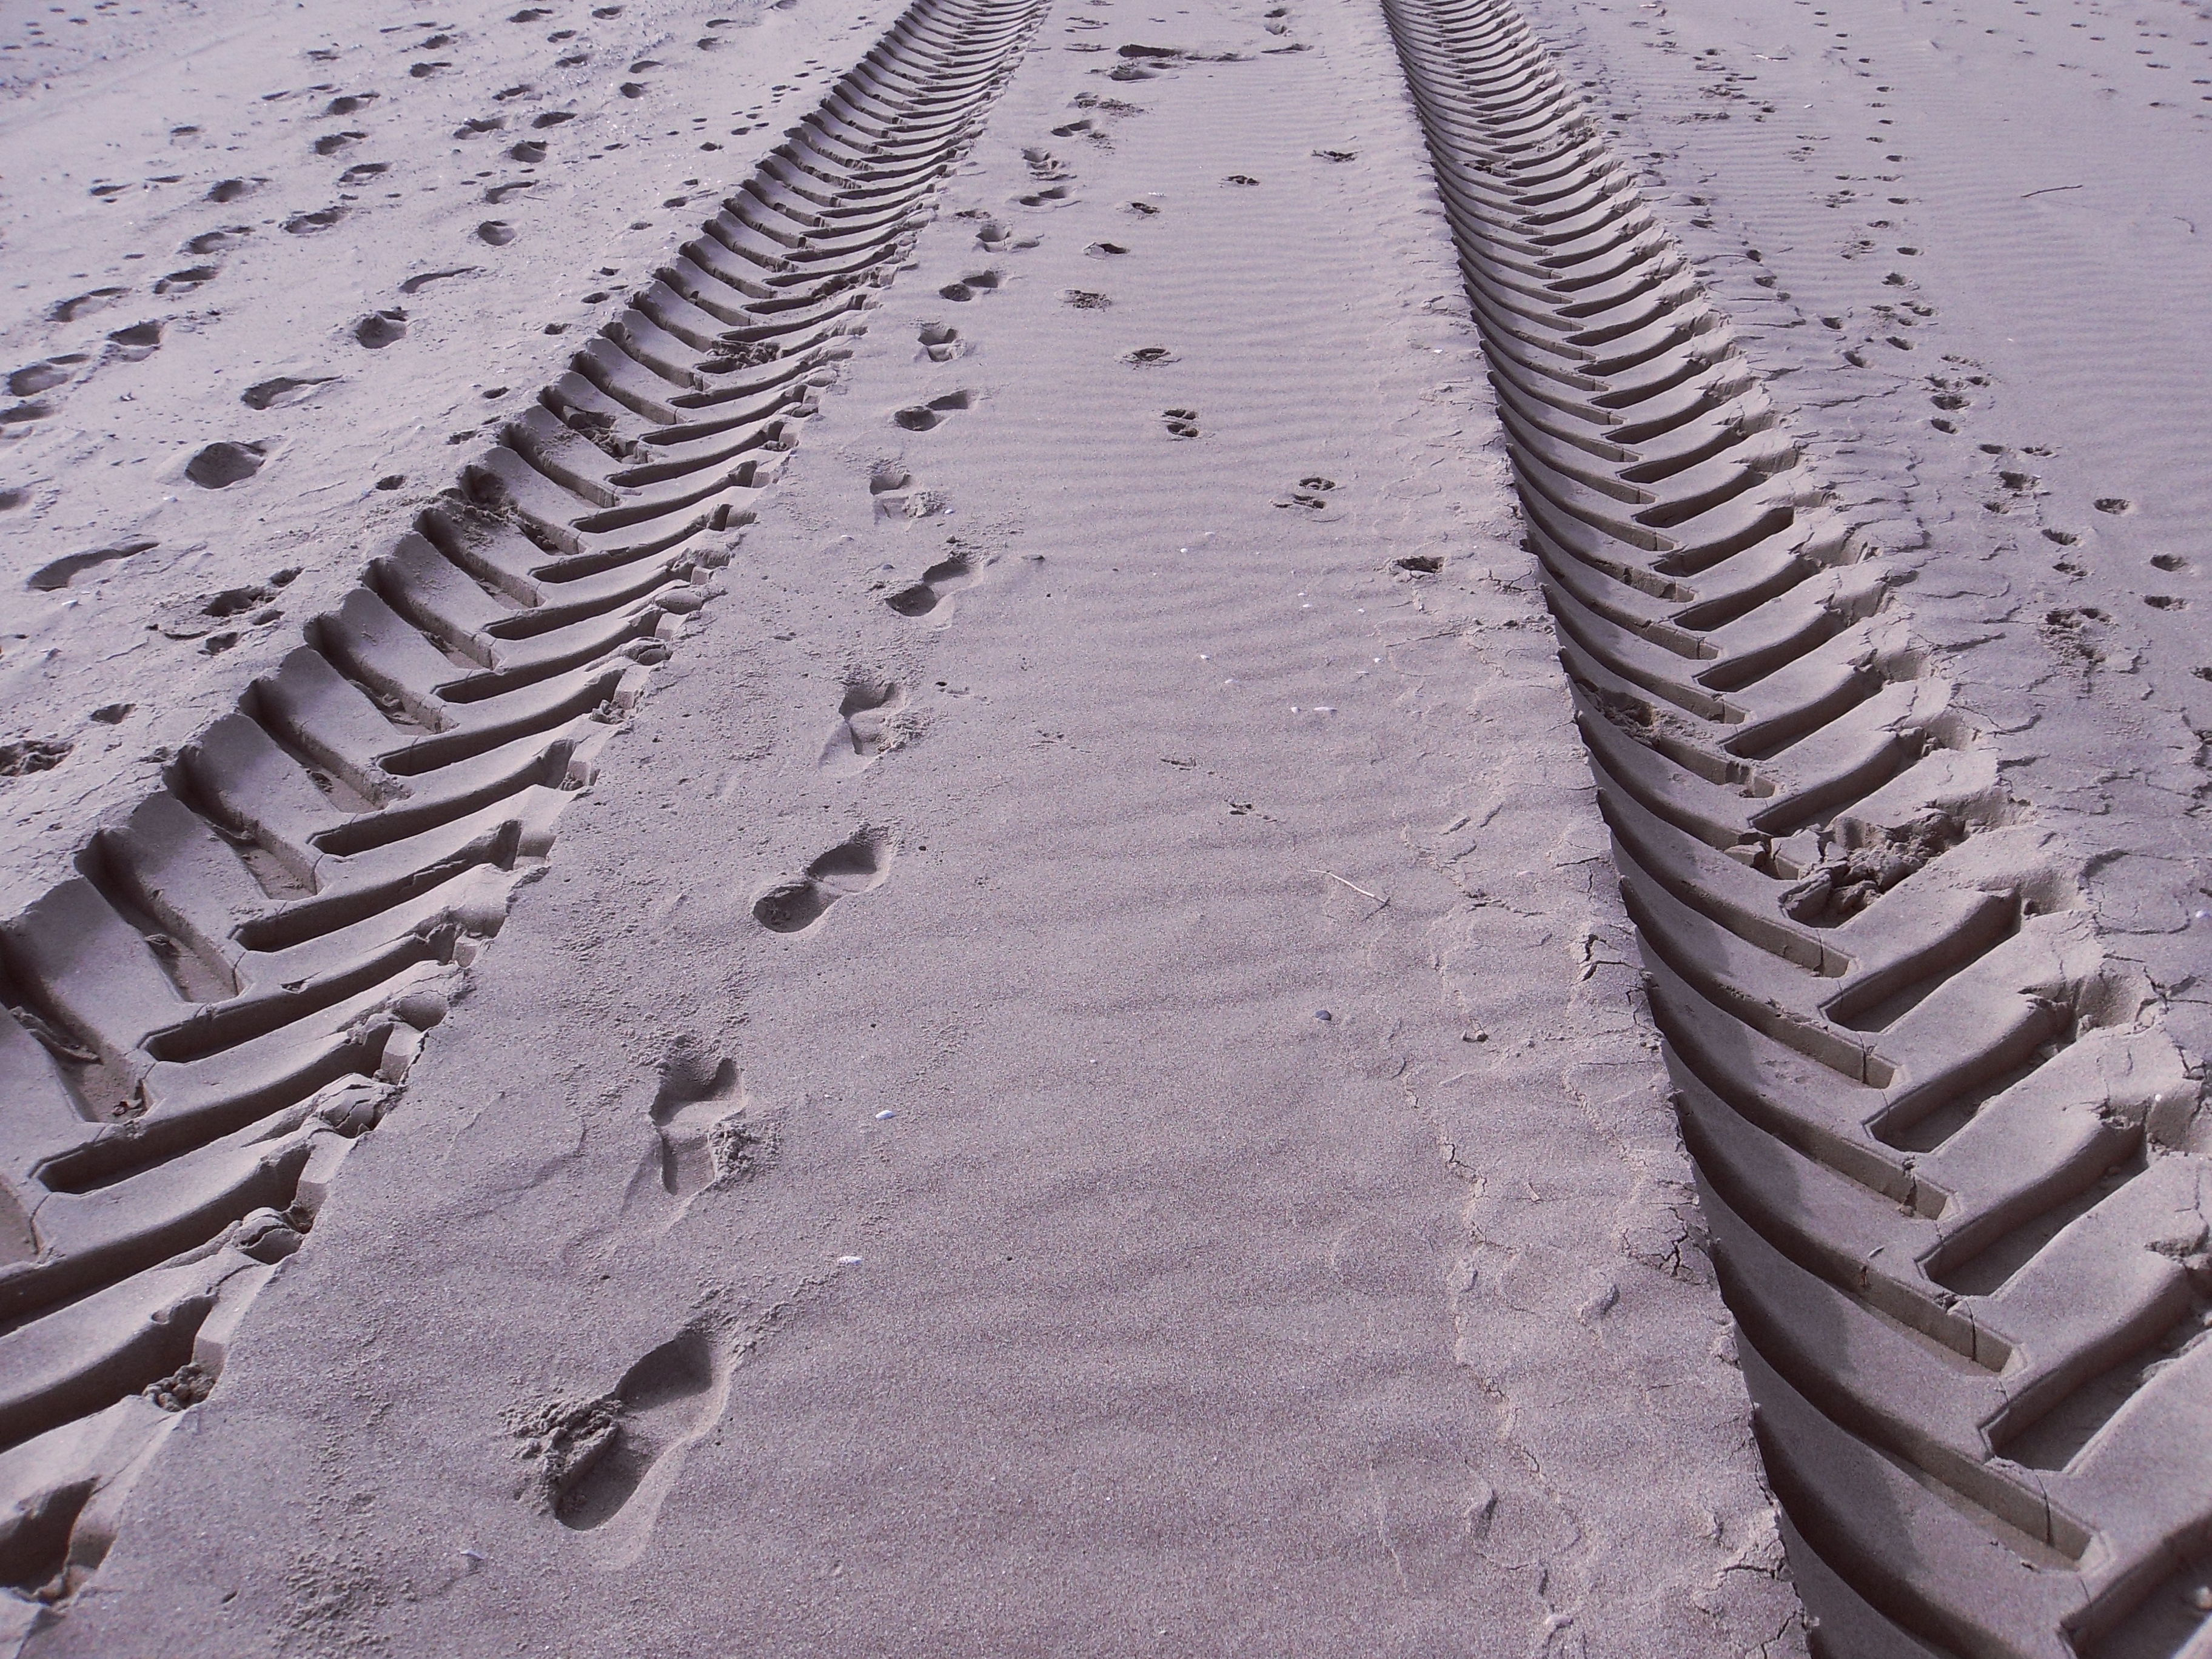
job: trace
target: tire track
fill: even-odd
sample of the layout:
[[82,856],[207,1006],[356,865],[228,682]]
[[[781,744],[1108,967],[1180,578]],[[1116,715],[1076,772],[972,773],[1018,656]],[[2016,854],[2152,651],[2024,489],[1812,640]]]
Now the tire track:
[[71,878],[1,926],[0,933],[0,1570],[19,1632],[83,1584],[109,1547],[132,1480],[188,1406],[206,1396],[245,1308],[305,1234],[349,1146],[376,1125],[520,886],[544,870],[559,816],[712,586],[878,294],[892,278],[1043,13],[1038,0],[917,0],[658,275],[368,571],[338,608],[307,623],[305,642],[179,757],[162,792],[92,839]]
[[2203,1159],[2194,1152],[2195,1072],[2161,1030],[2141,975],[2105,957],[2057,840],[2023,820],[1882,574],[1881,549],[1816,474],[1732,341],[1731,331],[1574,91],[1508,0],[1386,0],[1481,327],[1523,507],[1648,972],[1773,1486],[1787,1512],[1796,1577],[1829,1655],[2045,1656],[2212,1652],[2212,1456],[2200,1402],[2212,1377]]

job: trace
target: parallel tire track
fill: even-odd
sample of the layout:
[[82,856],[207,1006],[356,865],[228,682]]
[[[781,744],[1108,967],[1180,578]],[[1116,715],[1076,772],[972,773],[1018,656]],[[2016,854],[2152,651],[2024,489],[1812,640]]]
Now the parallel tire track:
[[969,144],[1043,13],[1042,0],[917,0],[665,267],[367,572],[338,608],[307,623],[306,641],[179,757],[163,790],[87,846],[75,877],[0,926],[0,1584],[47,1604],[70,1595],[105,1556],[130,1485],[188,1404],[205,1395],[246,1304],[308,1228],[345,1152],[375,1125],[471,961],[501,925],[513,890],[544,867],[559,815],[707,588],[795,437],[932,210],[936,186]]
[[2200,1093],[2137,977],[2106,958],[2053,843],[2020,817],[1881,575],[1877,548],[1814,475],[1714,306],[1511,0],[1385,0],[1461,252],[1523,504],[1662,1026],[1770,1474],[1820,1652],[1838,1656],[2211,1655],[2212,1511],[2204,1161],[2184,1147]]

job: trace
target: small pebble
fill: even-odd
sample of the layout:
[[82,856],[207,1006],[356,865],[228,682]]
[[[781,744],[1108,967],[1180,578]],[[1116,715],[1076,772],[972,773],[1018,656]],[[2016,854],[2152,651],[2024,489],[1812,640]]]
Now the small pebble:
[[894,1119],[898,1115],[895,1109],[885,1109],[878,1112],[875,1115],[878,1121],[887,1121]]
[[843,1255],[836,1258],[838,1265],[854,1266],[860,1265],[862,1261],[861,1257],[858,1255]]
[[1314,1016],[1316,1019],[1325,1022],[1332,1022],[1334,1018],[1332,1012],[1328,1010],[1323,1009],[1316,1012]]

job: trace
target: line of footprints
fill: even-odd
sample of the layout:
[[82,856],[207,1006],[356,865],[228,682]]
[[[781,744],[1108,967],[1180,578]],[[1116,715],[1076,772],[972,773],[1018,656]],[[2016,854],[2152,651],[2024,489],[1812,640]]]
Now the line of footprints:
[[[814,929],[841,899],[872,890],[886,879],[895,848],[884,829],[866,825],[814,858],[798,876],[779,881],[755,898],[751,914],[763,928],[792,936]],[[904,690],[895,684],[861,677],[848,681],[836,720],[817,764],[823,773],[839,778],[855,775],[896,743],[896,718],[907,704]],[[977,580],[979,556],[949,537],[950,550],[908,583],[892,581],[890,565],[872,587],[892,611],[912,619],[936,614],[952,593]],[[878,520],[924,520],[945,511],[943,497],[919,487],[905,465],[886,460],[875,467],[867,483]],[[1037,188],[1016,195],[1014,207],[1043,213],[1076,202],[1074,170],[1042,147],[1030,147],[1022,155]],[[891,411],[890,423],[905,434],[929,433],[976,405],[974,392],[959,388]],[[1112,139],[1091,118],[1124,118],[1144,112],[1139,106],[1085,92],[1074,101],[1089,113],[1052,131],[1057,138],[1081,137],[1101,149],[1111,149]],[[952,216],[975,223],[976,247],[989,257],[1037,248],[1042,237],[1020,234],[986,209],[973,208]],[[938,319],[918,327],[915,361],[946,365],[963,355],[969,344],[959,328]],[[999,292],[1006,277],[996,267],[968,270],[936,291],[951,304],[972,304]],[[1334,481],[1309,476],[1274,505],[1321,512]],[[1179,406],[1165,409],[1160,419],[1171,441],[1201,437],[1199,411]],[[1103,310],[1114,303],[1105,294],[1069,289],[1062,301],[1076,309]],[[1126,354],[1123,361],[1140,368],[1176,360],[1166,348],[1152,346]],[[1163,210],[1154,202],[1126,203],[1123,211],[1141,221],[1155,218]],[[1101,240],[1085,249],[1091,257],[1113,258],[1131,252],[1125,245]]]

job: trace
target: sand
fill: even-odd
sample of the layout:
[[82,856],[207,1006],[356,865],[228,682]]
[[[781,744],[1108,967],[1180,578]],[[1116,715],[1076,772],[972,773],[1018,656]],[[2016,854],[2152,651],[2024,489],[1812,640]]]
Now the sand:
[[[0,1060],[16,1232],[0,1276],[0,1555],[24,1652],[1995,1654],[2196,1652],[2206,1475],[2198,1087],[2208,868],[2198,799],[2212,677],[2192,623],[2201,439],[2204,48],[2184,14],[2113,24],[2097,9],[1393,4],[874,8],[265,10],[240,2],[10,19],[6,438]],[[1675,359],[1711,383],[1709,451],[1670,462],[1622,415]],[[1766,616],[1839,618],[1784,671],[1746,654]],[[1603,318],[1657,305],[1646,368],[1606,370]],[[1713,696],[1736,709],[1749,790],[1716,787]],[[872,48],[830,126],[756,164]],[[854,127],[900,97],[911,163]],[[1649,653],[1689,629],[1715,691]]]

